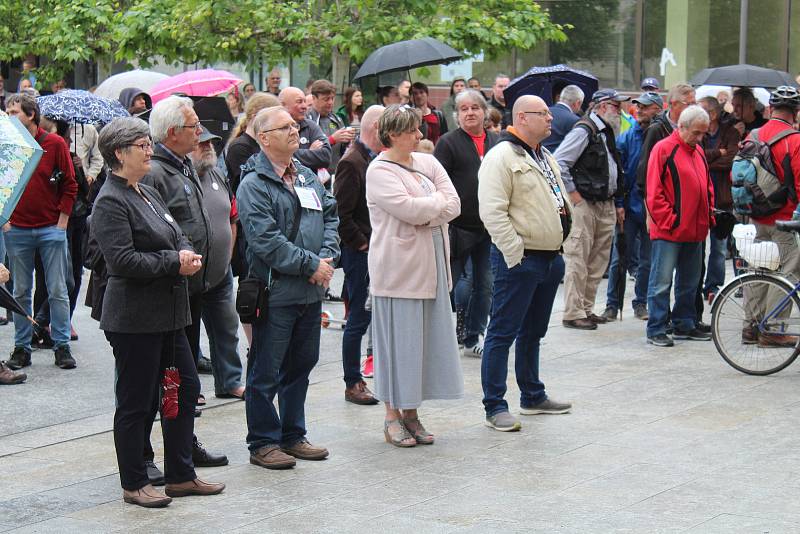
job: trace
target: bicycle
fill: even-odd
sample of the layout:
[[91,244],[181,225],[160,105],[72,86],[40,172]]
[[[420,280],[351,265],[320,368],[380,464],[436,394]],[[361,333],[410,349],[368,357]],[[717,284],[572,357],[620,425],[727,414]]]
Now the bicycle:
[[[800,282],[794,283],[781,273],[764,268],[758,268],[736,277],[723,287],[713,301],[711,315],[712,338],[718,351],[724,360],[735,369],[746,374],[764,376],[779,372],[793,363],[800,353]],[[793,233],[798,247],[800,247],[800,220],[776,221],[776,229]]]

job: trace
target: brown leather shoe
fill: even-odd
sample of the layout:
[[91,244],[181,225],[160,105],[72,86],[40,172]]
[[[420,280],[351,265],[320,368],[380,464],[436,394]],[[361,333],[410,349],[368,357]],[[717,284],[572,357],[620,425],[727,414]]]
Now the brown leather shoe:
[[286,469],[293,468],[296,464],[295,458],[284,453],[278,446],[265,446],[251,453],[250,458],[250,463],[262,467],[269,469]]
[[742,330],[741,341],[743,345],[750,345],[757,344],[759,337],[759,333],[757,329],[753,327],[747,327]]
[[351,387],[345,389],[345,401],[360,405],[374,405],[379,403],[379,402],[368,388],[365,382],[362,380]]
[[587,317],[590,321],[596,324],[605,324],[609,322],[609,319],[603,316],[599,316],[593,313],[592,313],[587,316]]
[[579,318],[581,319],[567,320],[562,320],[563,327],[583,330],[597,330],[597,324],[589,319],[587,318]]
[[182,497],[194,495],[202,496],[215,495],[221,493],[225,488],[225,484],[221,483],[211,483],[203,481],[198,478],[194,478],[196,479],[176,484],[166,484],[165,489],[165,493],[171,497]]
[[769,334],[761,332],[758,338],[758,346],[764,348],[788,348],[795,347],[798,342],[798,336],[793,336],[777,334]]
[[27,378],[26,373],[22,372],[15,371],[11,369],[2,361],[0,361],[0,384],[7,385],[18,384],[24,382]]
[[302,440],[289,447],[282,447],[281,450],[285,453],[296,458],[307,460],[324,460],[329,454],[328,450],[323,447],[315,447],[306,440]]
[[169,505],[173,500],[156,489],[152,485],[148,484],[137,490],[123,490],[123,498],[124,502],[137,505],[148,508],[160,508]]

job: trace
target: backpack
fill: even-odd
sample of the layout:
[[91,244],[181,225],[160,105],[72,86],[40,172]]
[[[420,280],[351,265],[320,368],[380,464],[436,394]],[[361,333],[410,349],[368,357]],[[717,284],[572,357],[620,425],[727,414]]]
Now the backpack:
[[732,193],[734,208],[737,213],[757,217],[763,217],[773,214],[785,206],[788,200],[797,201],[797,195],[789,155],[781,162],[784,172],[783,183],[778,177],[771,153],[771,147],[790,135],[800,133],[792,128],[777,133],[771,140],[763,141],[758,138],[758,130],[753,130],[749,138],[743,141],[733,161],[731,174],[732,182]]

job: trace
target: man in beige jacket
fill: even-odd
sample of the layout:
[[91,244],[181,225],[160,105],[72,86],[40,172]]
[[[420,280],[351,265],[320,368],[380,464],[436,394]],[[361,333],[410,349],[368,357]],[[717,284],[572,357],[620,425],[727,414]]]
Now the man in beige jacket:
[[481,373],[487,426],[500,431],[515,431],[521,428],[520,422],[510,414],[505,398],[509,347],[516,341],[515,374],[521,392],[520,413],[524,415],[567,413],[572,405],[547,398],[544,385],[539,378],[539,357],[540,341],[546,333],[554,299],[565,268],[561,248],[570,230],[572,209],[565,195],[558,165],[552,155],[539,143],[550,135],[552,116],[545,102],[537,96],[522,96],[515,102],[512,112],[512,125],[501,136],[498,142],[485,156],[480,167],[478,193],[480,217],[492,239],[491,261],[494,274],[493,307],[485,341]]

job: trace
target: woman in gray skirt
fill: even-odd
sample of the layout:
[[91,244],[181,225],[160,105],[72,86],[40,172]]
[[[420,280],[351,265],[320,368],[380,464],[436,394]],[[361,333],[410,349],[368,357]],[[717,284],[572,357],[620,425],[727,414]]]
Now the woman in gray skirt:
[[449,297],[451,286],[447,222],[460,215],[460,200],[445,170],[433,156],[414,152],[422,135],[419,130],[421,118],[417,110],[393,104],[383,112],[378,124],[380,140],[388,149],[373,160],[366,175],[366,193],[372,229],[368,262],[371,291],[373,296],[372,319],[375,372],[375,396],[386,403],[384,431],[386,441],[401,448],[433,443],[434,436],[426,431],[418,418],[417,409],[424,399],[459,399],[463,394],[463,382]]

